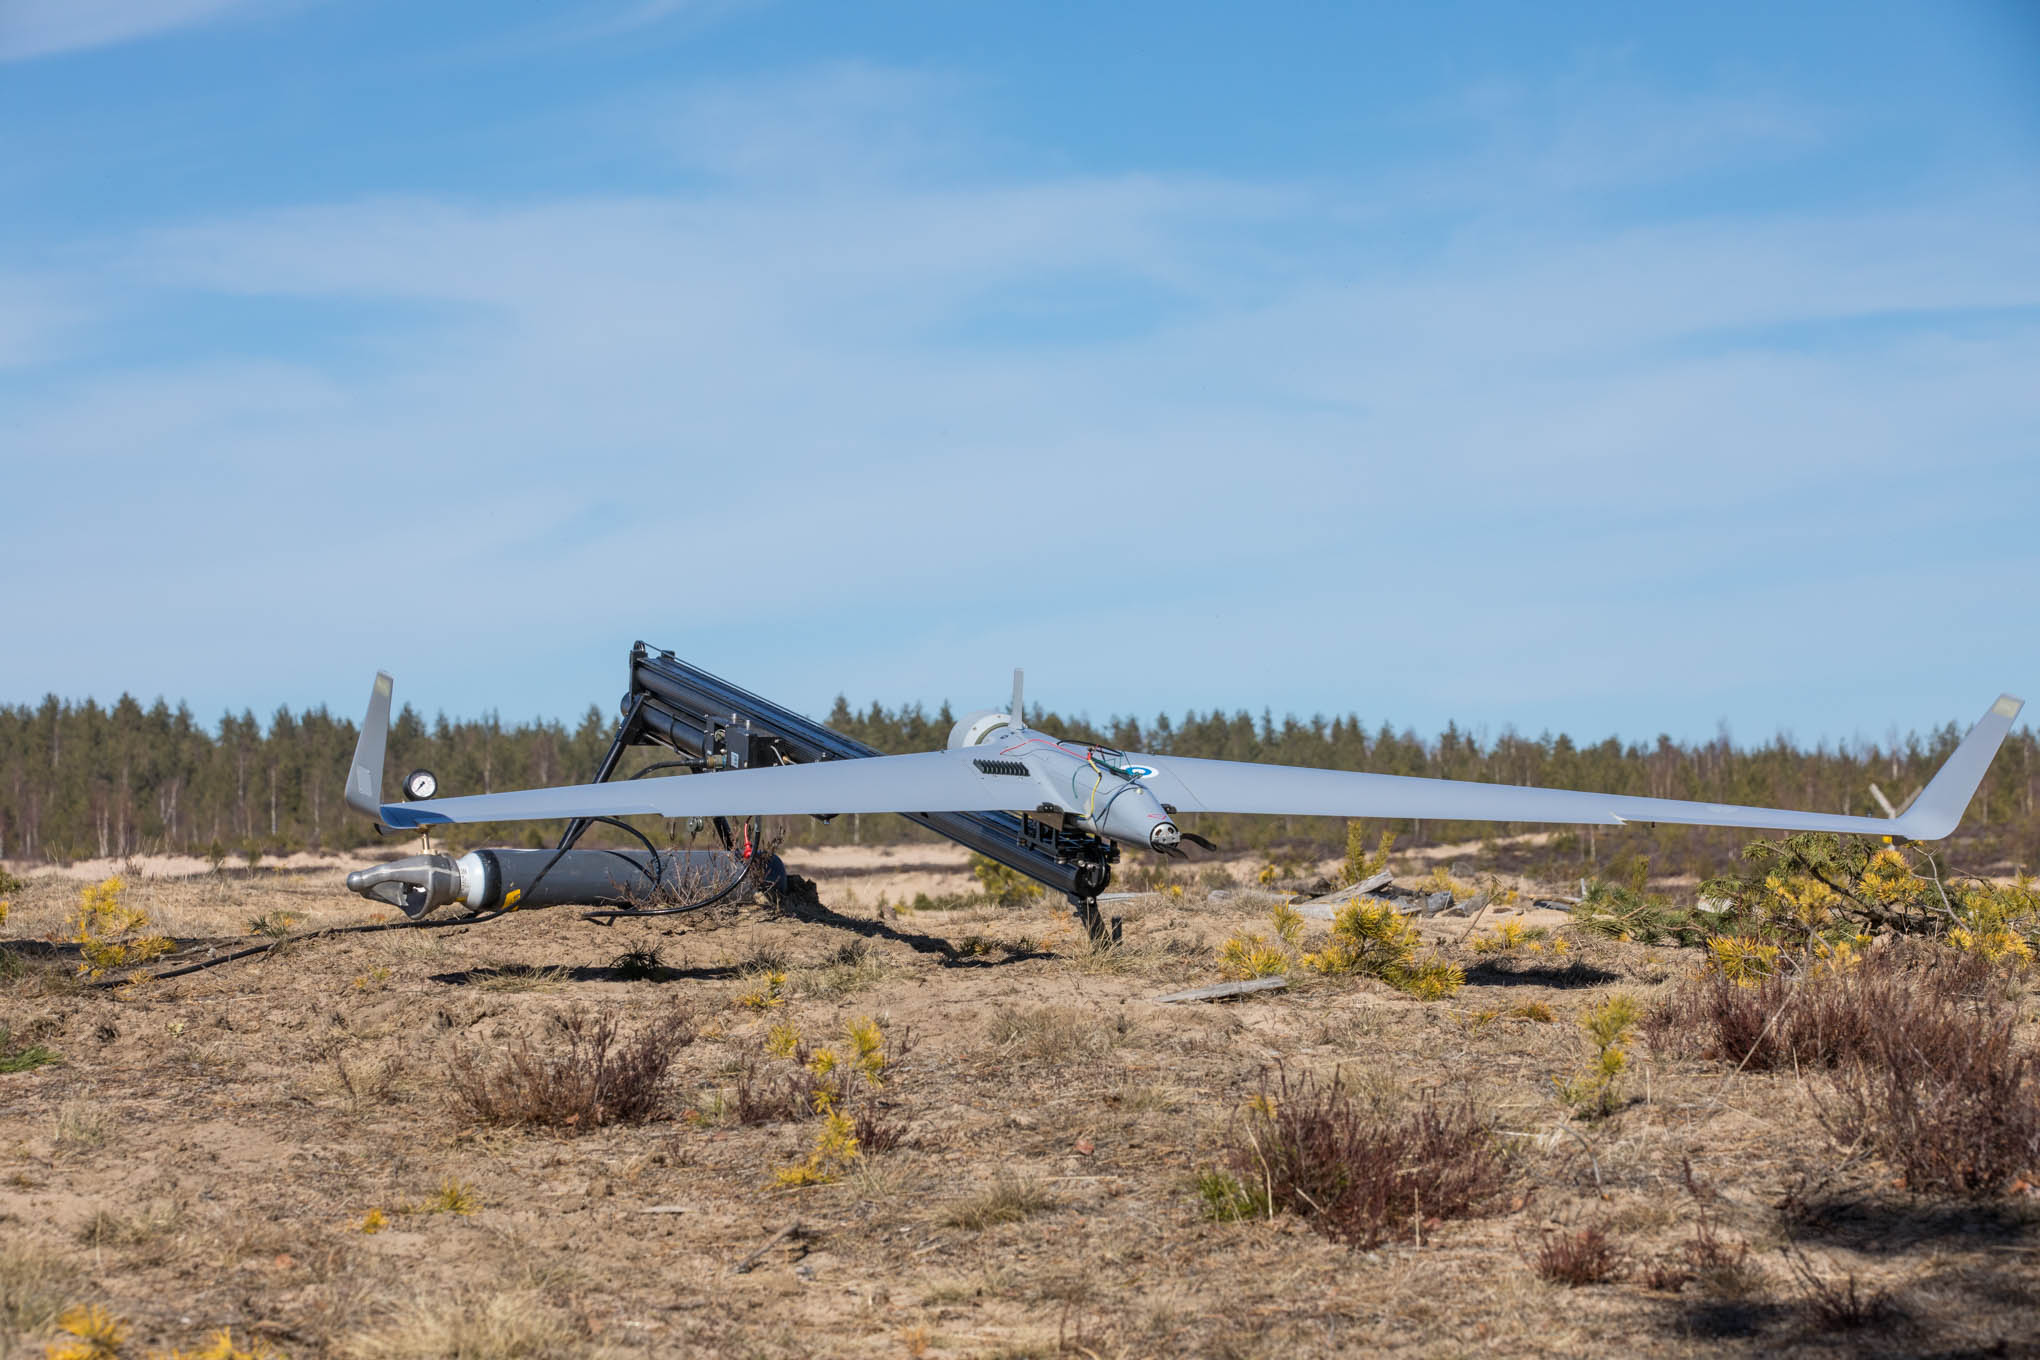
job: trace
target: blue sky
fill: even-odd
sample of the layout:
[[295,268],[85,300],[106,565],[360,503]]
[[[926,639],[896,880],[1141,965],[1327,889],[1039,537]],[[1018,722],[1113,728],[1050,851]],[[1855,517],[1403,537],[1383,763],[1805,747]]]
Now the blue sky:
[[1019,663],[1041,703],[1095,715],[1212,705],[1499,730],[1852,739],[1975,717],[2001,688],[2040,698],[2040,11],[2028,4],[1259,6],[646,3],[423,6],[350,0],[0,0],[0,702],[132,692],[224,708],[359,704],[378,665],[425,710],[564,716],[617,697],[628,643],[642,636],[808,712],[833,698],[994,703]]

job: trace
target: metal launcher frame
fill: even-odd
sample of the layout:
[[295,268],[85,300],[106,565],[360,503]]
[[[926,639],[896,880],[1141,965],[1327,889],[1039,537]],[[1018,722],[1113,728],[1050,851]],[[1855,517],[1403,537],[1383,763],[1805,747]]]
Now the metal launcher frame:
[[[714,676],[640,640],[630,649],[630,683],[611,744],[592,781],[611,780],[628,749],[654,745],[674,751],[679,758],[656,763],[652,768],[685,767],[699,773],[759,766],[874,757],[883,753]],[[1109,839],[1062,827],[1020,812],[908,812],[901,815],[1065,895],[1094,941],[1118,937],[1118,921],[1106,924],[1097,901],[1108,885],[1120,848]],[[571,848],[592,823],[581,818],[569,824],[557,848]]]

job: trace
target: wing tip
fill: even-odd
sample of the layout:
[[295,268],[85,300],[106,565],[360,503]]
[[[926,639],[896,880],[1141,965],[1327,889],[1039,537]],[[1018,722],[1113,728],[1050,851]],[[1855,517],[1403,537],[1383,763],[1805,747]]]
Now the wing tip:
[[2024,700],[2008,693],[2002,693],[1992,705],[1991,712],[2008,720],[2016,718],[2024,706]]

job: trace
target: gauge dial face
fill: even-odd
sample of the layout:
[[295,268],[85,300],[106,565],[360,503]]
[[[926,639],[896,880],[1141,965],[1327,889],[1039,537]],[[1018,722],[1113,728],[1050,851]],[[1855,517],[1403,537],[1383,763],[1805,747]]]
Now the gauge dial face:
[[418,800],[430,799],[437,793],[437,778],[428,770],[419,769],[411,773],[404,782],[404,789],[407,799]]

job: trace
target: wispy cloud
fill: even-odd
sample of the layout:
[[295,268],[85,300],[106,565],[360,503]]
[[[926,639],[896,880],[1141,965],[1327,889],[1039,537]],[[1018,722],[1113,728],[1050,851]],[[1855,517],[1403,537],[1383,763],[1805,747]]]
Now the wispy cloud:
[[73,282],[51,275],[0,271],[0,370],[45,365],[70,353],[81,337],[95,310]]
[[[151,553],[157,586],[195,604],[124,619],[124,635],[195,692],[270,644],[247,620],[292,618],[316,638],[335,694],[364,649],[417,657],[412,691],[472,697],[471,654],[444,636],[521,637],[543,615],[552,651],[587,655],[588,668],[490,676],[506,710],[558,710],[607,684],[617,638],[707,639],[705,660],[805,677],[787,698],[817,708],[834,692],[968,696],[1014,655],[1101,709],[1228,697],[1428,719],[1449,704],[1532,726],[1567,712],[1745,714],[1756,682],[1734,643],[1749,619],[1782,610],[1858,637],[1943,609],[1963,570],[2034,571],[2026,540],[1976,532],[2040,490],[2012,461],[2040,416],[2040,202],[2016,185],[1927,208],[1885,201],[1783,215],[1670,213],[1640,226],[1508,211],[1567,202],[1573,178],[1494,186],[1421,249],[1387,239],[1385,225],[1437,211],[1426,187],[1164,175],[921,174],[922,135],[950,97],[939,82],[873,67],[831,69],[677,100],[681,144],[717,173],[685,191],[496,202],[423,196],[320,203],[153,231],[102,262],[159,323],[205,298],[292,304],[312,317],[298,357],[266,356],[262,331],[84,379],[59,377],[18,405],[15,442],[61,460],[25,473],[47,511],[0,547],[8,576],[86,532]],[[90,654],[91,598],[119,598],[135,562],[105,554],[69,570],[64,590],[16,601],[49,666]],[[1638,126],[1636,179],[1712,162],[1714,145]],[[1808,695],[1854,684],[1863,658],[1794,651]],[[1064,292],[1095,308],[1070,327],[1011,321],[1016,300]],[[1933,570],[1892,571],[1839,526],[1869,524],[1908,557],[1935,538]],[[1890,662],[1931,719],[1947,711],[1925,656]],[[899,146],[840,176],[874,128],[899,130]],[[1805,325],[1849,327],[1846,347],[1793,338]],[[1410,654],[1402,638],[1483,640]],[[1816,699],[1785,719],[1822,731]]]
[[607,36],[623,34],[659,25],[677,23],[700,25],[716,21],[737,12],[761,6],[767,0],[634,0],[589,30],[592,34]]
[[883,67],[861,61],[844,61],[745,81],[721,81],[622,104],[617,118],[638,122],[640,132],[682,165],[739,181],[809,184],[819,178],[839,180],[970,169],[961,157],[974,141],[955,108],[962,81],[939,73]]
[[214,22],[234,11],[253,8],[265,0],[8,0],[0,6],[0,61],[22,60],[117,44]]

